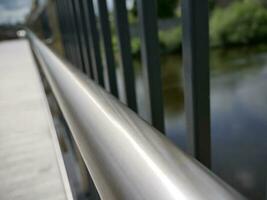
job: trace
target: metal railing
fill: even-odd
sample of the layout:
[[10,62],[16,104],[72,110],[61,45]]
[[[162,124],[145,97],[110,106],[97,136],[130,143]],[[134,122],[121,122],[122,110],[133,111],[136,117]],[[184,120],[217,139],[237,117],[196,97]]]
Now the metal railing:
[[28,34],[35,54],[58,102],[88,169],[92,177],[101,198],[105,200],[120,199],[127,199],[170,200],[179,199],[218,200],[245,199],[241,195],[234,190],[213,174],[205,167],[196,160],[187,155],[180,150],[173,144],[164,135],[137,116],[138,115],[88,78],[82,73],[67,62],[61,60],[47,47],[31,33]]
[[[138,113],[137,104],[137,98],[135,86],[135,77],[131,52],[131,38],[129,30],[129,24],[127,16],[126,0],[113,0],[114,12],[108,12],[106,0],[55,0],[56,6],[62,41],[66,59],[73,64],[89,77],[103,87],[110,91],[114,96],[119,97],[113,50],[112,36],[117,39],[118,47],[116,52],[122,71],[122,75],[125,100],[129,108]],[[182,0],[182,18],[181,22],[183,33],[182,41],[183,59],[185,108],[187,129],[188,145],[188,152],[208,168],[211,168],[211,153],[210,117],[209,82],[209,58],[208,29],[208,0],[201,1],[193,0]],[[159,48],[157,21],[157,0],[136,0],[137,18],[138,16],[141,50],[141,56],[144,81],[145,99],[147,107],[147,119],[152,125],[163,133],[165,132],[163,102]],[[114,33],[111,29],[110,16],[113,16],[114,26]],[[103,76],[106,71],[107,76]],[[48,20],[40,19],[45,22]]]

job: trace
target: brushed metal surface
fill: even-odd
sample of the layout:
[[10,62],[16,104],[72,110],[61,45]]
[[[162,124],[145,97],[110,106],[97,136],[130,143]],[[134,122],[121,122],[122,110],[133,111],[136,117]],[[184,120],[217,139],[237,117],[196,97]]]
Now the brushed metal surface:
[[42,68],[53,90],[80,150],[87,166],[91,174],[102,199],[106,200],[121,199],[134,200],[138,199],[153,200],[218,200],[245,199],[242,196],[227,185],[198,162],[181,151],[163,135],[140,118],[133,112],[123,104],[87,78],[67,63],[61,60],[41,42],[37,38],[31,34],[30,36],[35,53],[42,64]]

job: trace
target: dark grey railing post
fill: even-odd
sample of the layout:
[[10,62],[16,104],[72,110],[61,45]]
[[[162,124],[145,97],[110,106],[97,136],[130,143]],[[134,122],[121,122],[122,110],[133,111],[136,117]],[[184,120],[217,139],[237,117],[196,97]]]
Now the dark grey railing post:
[[114,0],[115,17],[116,27],[118,35],[118,41],[120,52],[120,60],[122,65],[125,90],[127,104],[132,110],[137,111],[136,95],[135,86],[135,82],[134,71],[132,61],[131,49],[130,40],[129,27],[125,0]]
[[75,30],[72,31],[76,34],[77,45],[76,43],[78,50],[79,57],[79,61],[80,67],[79,65],[80,70],[84,72],[85,70],[84,56],[83,51],[83,46],[84,42],[82,40],[80,24],[79,14],[79,10],[77,14],[76,6],[74,4],[75,1],[71,0],[69,0],[70,5],[72,14],[73,21]]
[[88,64],[88,66],[86,68],[86,72],[90,78],[94,80],[94,73],[92,61],[92,56],[91,49],[90,40],[88,36],[87,24],[84,11],[83,5],[81,1],[81,0],[78,1],[74,0],[77,5],[78,6],[79,6],[81,21],[82,28],[84,40],[85,44],[84,45],[86,49],[86,56]]
[[76,66],[81,66],[80,60],[79,57],[79,50],[77,47],[77,40],[76,35],[74,31],[75,27],[73,20],[70,4],[69,0],[61,0],[61,3],[63,7],[63,13],[64,21],[66,22],[67,30],[67,36],[69,41],[71,52],[71,58],[72,64],[74,64]]
[[90,62],[90,58],[88,53],[87,44],[85,37],[87,37],[87,35],[85,33],[85,28],[83,22],[81,9],[80,5],[80,1],[74,0],[72,0],[73,5],[74,9],[74,13],[76,17],[76,21],[79,35],[80,41],[80,45],[83,61],[83,70],[91,79]]
[[59,22],[61,32],[61,36],[63,41],[64,49],[67,60],[68,60],[72,63],[74,63],[74,60],[72,56],[73,54],[73,49],[71,47],[71,43],[69,35],[69,30],[68,28],[69,24],[66,24],[65,16],[64,15],[65,11],[64,10],[66,9],[64,3],[63,4],[62,0],[57,0],[56,3],[57,3],[57,7]]
[[95,14],[94,10],[93,1],[91,0],[82,0],[82,4],[84,11],[83,11],[85,16],[87,31],[90,43],[90,50],[92,61],[93,69],[94,73],[94,77],[100,85],[104,87],[103,67],[101,60],[100,51],[99,41],[99,37],[97,29]]
[[40,18],[42,26],[44,37],[46,39],[48,39],[52,37],[52,32],[49,21],[47,11],[47,9],[44,9],[42,13],[40,14]]
[[157,9],[156,0],[138,0],[137,3],[140,22],[141,38],[141,50],[142,54],[143,70],[145,81],[145,85],[147,92],[147,96],[151,115],[151,119],[152,125],[158,129],[162,132],[164,132],[164,120],[163,101],[162,90],[161,77],[161,73],[159,55],[158,33],[157,26]]
[[106,0],[101,0],[99,1],[98,2],[98,7],[100,23],[102,38],[103,39],[104,53],[108,78],[109,85],[111,93],[115,96],[118,97],[118,92],[116,74],[115,64],[113,51],[112,44],[111,34],[109,22],[107,7]]
[[62,45],[64,49],[64,53],[66,58],[69,58],[70,56],[70,50],[68,46],[68,43],[65,32],[66,32],[66,30],[64,24],[64,20],[62,14],[62,6],[60,4],[59,0],[57,0],[56,3],[57,17],[59,26],[60,34]]
[[183,37],[183,59],[185,94],[185,106],[187,122],[187,132],[189,139],[189,152],[207,167],[211,167],[211,157],[210,115],[209,85],[209,54],[208,21],[208,0],[198,1],[200,0],[182,0],[182,15]]
[[77,66],[82,72],[83,68],[83,60],[81,50],[79,33],[78,30],[76,17],[74,12],[74,8],[72,2],[72,0],[65,0],[68,5],[69,9],[67,10],[69,11],[68,13],[70,21],[72,27],[71,32],[73,39],[74,43],[73,45],[75,46],[75,50],[76,56],[75,54],[77,61]]
[[69,23],[69,17],[67,13],[68,13],[68,7],[65,1],[64,0],[60,0],[61,3],[63,8],[62,7],[63,15],[63,19],[65,23],[64,23],[66,27],[66,32],[62,34],[65,34],[67,38],[70,50],[70,56],[69,61],[73,64],[75,64],[77,61],[75,54],[75,49],[73,43],[74,43],[73,38],[71,32],[72,26],[71,28],[71,23]]
[[66,32],[62,33],[65,34],[69,45],[70,53],[69,61],[73,64],[76,64],[77,62],[77,60],[75,54],[75,49],[73,45],[74,41],[73,40],[73,36],[72,38],[71,31],[72,27],[70,22],[69,21],[69,14],[67,14],[69,9],[66,1],[62,0],[58,0],[60,3],[62,7],[62,14],[65,27]]

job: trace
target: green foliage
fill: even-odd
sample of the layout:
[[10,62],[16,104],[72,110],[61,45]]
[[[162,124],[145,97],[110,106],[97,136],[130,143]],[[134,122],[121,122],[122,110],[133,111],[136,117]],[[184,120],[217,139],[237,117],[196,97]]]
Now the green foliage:
[[[141,49],[141,45],[140,40],[138,37],[134,37],[132,38],[131,39],[131,51],[133,56],[138,56],[136,55],[140,54]],[[113,49],[115,53],[115,54],[119,52],[119,49],[117,37],[114,35],[112,35],[112,41]]]
[[159,31],[159,40],[161,47],[162,50],[166,52],[170,52],[182,50],[181,49],[182,34],[181,27],[179,26],[169,30]]
[[179,1],[177,0],[157,0],[158,12],[159,19],[160,18],[169,18],[174,17],[175,13],[175,10]]
[[[157,0],[157,7],[158,17],[161,18],[171,18],[175,16],[176,8],[179,2],[179,0]],[[131,14],[136,17],[137,17],[138,14],[137,9],[137,3],[135,0],[134,4],[133,9],[132,7]]]
[[[169,30],[163,30],[159,31],[159,38],[160,48],[162,53],[167,53],[179,51],[181,50],[181,36],[182,38],[181,27],[179,26]],[[139,54],[140,54],[141,48],[141,43],[140,38],[136,37],[133,37],[131,40],[131,47],[132,53],[135,57],[136,56]]]
[[[219,8],[213,5],[214,0],[210,0],[210,8],[215,7],[210,17],[210,42],[212,47],[223,47],[238,46],[256,44],[263,43],[267,42],[267,9],[263,5],[261,0],[238,0],[228,6],[229,7]],[[170,53],[174,52],[181,51],[182,33],[181,26],[177,26],[167,30],[159,30],[159,38],[160,48],[162,53]],[[134,56],[140,54],[141,48],[140,38],[134,36],[131,40],[131,44],[132,52]],[[112,40],[113,39],[114,48],[115,52],[119,52],[118,48],[117,39],[113,34]]]
[[135,37],[131,39],[131,46],[132,54],[135,56],[139,54],[140,52],[141,46],[140,39],[136,37]]
[[216,8],[214,11],[210,21],[210,36],[212,46],[231,46],[238,45],[253,44],[267,41],[267,11],[265,7],[258,1],[252,0],[245,0],[243,1],[238,1],[233,3],[228,7],[224,9],[220,8]]
[[215,0],[208,0],[208,2],[209,12],[213,11],[215,7]]

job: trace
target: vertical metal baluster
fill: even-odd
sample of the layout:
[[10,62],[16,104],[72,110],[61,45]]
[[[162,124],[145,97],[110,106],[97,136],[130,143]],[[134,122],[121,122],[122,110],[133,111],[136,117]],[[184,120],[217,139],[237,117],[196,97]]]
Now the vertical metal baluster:
[[82,0],[84,11],[87,29],[89,40],[90,49],[92,61],[94,76],[94,77],[100,85],[104,87],[103,67],[101,60],[100,51],[99,41],[99,37],[97,29],[95,14],[92,0]]
[[113,51],[112,44],[111,34],[109,20],[108,12],[107,7],[106,0],[101,0],[99,1],[98,2],[98,7],[100,23],[102,37],[103,39],[104,51],[104,55],[106,63],[106,67],[108,76],[109,85],[111,93],[115,96],[118,97],[118,92],[116,74],[115,64]]
[[77,17],[77,25],[78,27],[81,45],[81,52],[83,56],[84,64],[84,71],[91,79],[92,77],[92,73],[90,69],[91,65],[91,59],[88,46],[88,41],[86,37],[88,37],[84,23],[84,19],[83,10],[81,6],[81,2],[78,0],[72,0],[75,11],[75,13]]
[[148,101],[149,109],[152,125],[164,133],[164,121],[163,100],[161,78],[161,73],[159,55],[158,33],[157,26],[157,7],[156,0],[138,0],[137,3],[139,19],[140,19],[141,43],[141,48],[143,68],[143,72],[145,80],[145,85],[147,92],[146,91]]
[[72,27],[71,32],[73,39],[73,44],[75,48],[75,55],[77,60],[77,64],[76,67],[78,67],[82,72],[83,68],[83,62],[82,55],[80,47],[80,39],[77,24],[76,17],[74,12],[73,3],[72,5],[72,0],[66,0],[67,4],[68,2],[69,12],[71,27]]
[[66,32],[64,33],[66,36],[68,43],[68,44],[70,51],[70,56],[69,61],[74,65],[76,65],[77,62],[75,50],[74,43],[72,35],[72,27],[70,21],[69,11],[67,3],[65,0],[60,0],[60,1],[62,8],[62,12],[64,24]]
[[116,27],[118,35],[118,41],[120,52],[120,58],[122,66],[123,71],[123,75],[125,87],[125,91],[127,104],[132,110],[137,111],[136,95],[135,86],[135,79],[133,66],[132,61],[131,49],[130,40],[129,27],[127,13],[125,2],[125,0],[114,0],[115,16]]
[[70,60],[72,64],[75,64],[76,60],[75,59],[75,54],[74,50],[75,50],[73,47],[73,41],[71,35],[71,27],[68,19],[68,15],[67,13],[68,11],[65,0],[61,0],[61,3],[63,7],[63,18],[64,24],[66,28],[66,33],[63,34],[65,34],[67,38],[68,44],[70,51]]
[[206,166],[211,168],[211,152],[210,119],[209,81],[209,60],[208,15],[208,0],[201,1],[197,0],[183,0],[182,5],[183,45],[183,61],[185,89],[184,87],[185,95],[185,106],[187,122],[187,132],[189,140],[189,150],[192,155]]
[[52,37],[52,32],[49,21],[47,11],[45,8],[40,15],[40,18],[42,26],[44,39],[48,39]]
[[73,6],[71,0],[66,0],[66,1],[68,8],[69,22],[71,25],[71,30],[73,41],[73,45],[75,49],[76,67],[78,67],[81,71],[83,68],[83,63],[80,50],[79,40],[79,36],[78,34],[76,22],[74,12]]
[[67,39],[70,52],[70,56],[69,59],[72,64],[75,64],[75,59],[74,55],[75,57],[72,41],[71,33],[70,29],[71,31],[70,23],[68,23],[67,13],[67,9],[66,4],[64,1],[65,0],[60,0],[61,2],[62,8],[63,20],[66,32],[63,33],[65,34]]
[[92,59],[91,47],[90,42],[89,33],[88,33],[86,17],[84,11],[85,13],[85,10],[81,1],[82,0],[79,0],[74,2],[78,2],[80,12],[81,18],[82,28],[85,42],[86,52],[88,60],[88,67],[86,72],[89,76],[90,78],[94,80],[94,73]]
[[65,32],[66,32],[64,24],[63,15],[62,17],[62,12],[61,8],[62,8],[60,4],[60,0],[56,0],[56,9],[58,21],[59,26],[60,34],[62,45],[64,49],[64,53],[66,58],[69,59],[70,54],[68,46],[68,44]]
[[62,8],[62,6],[60,0],[56,0],[56,4],[57,14],[59,25],[61,40],[61,41],[63,45],[65,57],[67,60],[70,59],[71,55],[70,54],[70,50],[68,41],[66,36],[67,28],[66,30],[66,25],[64,23]]
[[83,44],[84,44],[82,36],[82,32],[80,24],[80,20],[79,16],[80,12],[75,5],[76,0],[68,0],[70,1],[70,5],[72,9],[72,14],[74,25],[75,30],[74,30],[77,40],[77,44],[76,44],[78,49],[79,59],[80,66],[79,67],[81,71],[85,72],[85,61],[83,51]]

